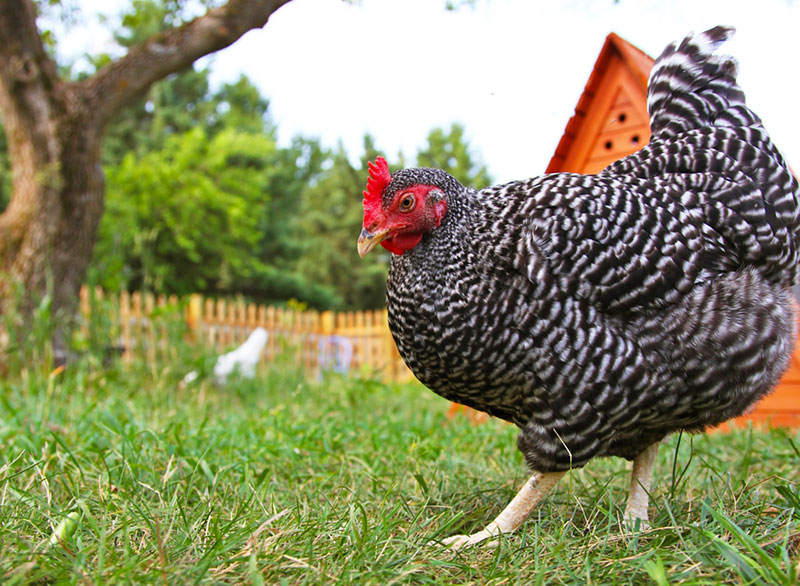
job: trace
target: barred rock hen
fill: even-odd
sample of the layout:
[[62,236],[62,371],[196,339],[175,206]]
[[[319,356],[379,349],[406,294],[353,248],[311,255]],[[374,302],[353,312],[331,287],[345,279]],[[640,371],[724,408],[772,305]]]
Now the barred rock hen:
[[696,433],[742,413],[772,389],[787,366],[795,335],[796,315],[789,288],[797,282],[800,251],[800,188],[756,115],[748,107],[736,81],[737,65],[733,58],[712,53],[734,29],[718,27],[668,46],[652,67],[648,95],[652,134],[651,144],[595,175],[553,174],[474,191],[441,170],[417,168],[390,173],[382,157],[371,165],[358,248],[362,257],[379,243],[392,252],[387,293],[390,327],[402,357],[420,381],[439,395],[514,423],[521,429],[517,444],[534,474],[507,508],[481,532],[447,540],[454,546],[477,542],[518,527],[536,503],[566,471],[599,456],[620,456],[634,461],[626,517],[646,521],[650,479],[659,441],[678,429]]

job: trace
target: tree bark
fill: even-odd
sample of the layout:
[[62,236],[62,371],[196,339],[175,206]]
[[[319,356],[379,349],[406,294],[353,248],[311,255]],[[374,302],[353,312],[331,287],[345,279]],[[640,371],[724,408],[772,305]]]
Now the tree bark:
[[[196,59],[230,45],[249,30],[263,27],[271,15],[290,0],[232,0],[181,26],[160,33],[131,48],[128,53],[79,83],[62,80],[45,50],[36,25],[36,10],[31,0],[0,0],[0,106],[11,160],[12,192],[8,207],[0,216],[0,314],[10,310],[18,289],[22,290],[20,312],[29,317],[33,307],[45,295],[51,296],[53,314],[69,318],[77,306],[78,292],[85,278],[104,205],[104,177],[101,166],[101,145],[104,128],[112,117],[164,76],[188,68]],[[68,322],[56,332],[54,343],[59,351],[69,330]],[[4,343],[0,334],[0,363]]]

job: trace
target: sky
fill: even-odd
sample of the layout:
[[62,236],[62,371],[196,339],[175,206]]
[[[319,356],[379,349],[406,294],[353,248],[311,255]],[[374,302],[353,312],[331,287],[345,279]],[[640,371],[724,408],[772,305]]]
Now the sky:
[[[607,34],[613,31],[655,58],[670,41],[721,24],[734,25],[738,34],[719,51],[736,56],[740,64],[740,81],[748,100],[791,165],[800,169],[800,2],[796,0],[475,0],[473,5],[447,12],[444,0],[294,0],[274,13],[264,28],[249,33],[232,46],[199,62],[211,68],[213,82],[219,84],[247,75],[269,100],[281,144],[297,134],[316,137],[331,148],[341,143],[354,160],[362,154],[362,136],[369,131],[389,158],[402,151],[410,161],[432,128],[462,123],[473,150],[498,183],[543,173],[572,114]],[[98,26],[74,27],[63,37],[60,50],[67,58],[110,49],[109,36]],[[107,0],[76,0],[88,22],[97,11],[110,16]]]

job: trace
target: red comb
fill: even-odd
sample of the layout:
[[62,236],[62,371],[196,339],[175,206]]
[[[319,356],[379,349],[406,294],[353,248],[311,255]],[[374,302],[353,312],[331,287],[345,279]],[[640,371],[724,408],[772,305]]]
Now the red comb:
[[366,189],[363,193],[364,197],[363,203],[364,209],[364,226],[370,224],[381,208],[382,196],[383,192],[391,181],[391,177],[386,160],[382,156],[377,156],[375,162],[368,162],[369,175],[367,182]]

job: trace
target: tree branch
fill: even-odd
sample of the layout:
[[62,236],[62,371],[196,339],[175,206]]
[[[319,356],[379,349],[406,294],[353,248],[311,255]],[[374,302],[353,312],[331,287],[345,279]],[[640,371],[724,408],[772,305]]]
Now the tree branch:
[[210,10],[204,15],[181,26],[161,32],[131,48],[125,56],[99,70],[94,76],[76,84],[78,93],[93,109],[97,121],[104,125],[121,109],[135,98],[143,94],[156,81],[188,67],[199,58],[229,46],[250,30],[263,27],[271,15],[290,0],[229,0],[225,5]]

